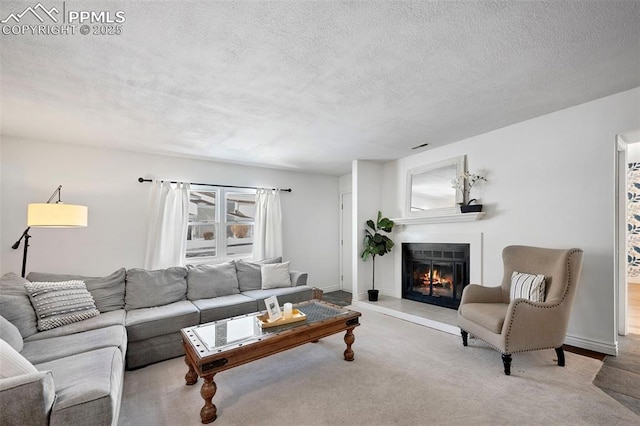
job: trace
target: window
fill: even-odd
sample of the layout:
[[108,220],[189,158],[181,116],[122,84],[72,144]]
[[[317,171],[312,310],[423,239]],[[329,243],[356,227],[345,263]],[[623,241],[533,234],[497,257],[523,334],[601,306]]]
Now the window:
[[255,191],[234,189],[217,188],[212,190],[191,190],[190,195],[186,258],[191,263],[201,260],[214,258],[221,259],[251,255],[253,248],[253,235],[255,211]]

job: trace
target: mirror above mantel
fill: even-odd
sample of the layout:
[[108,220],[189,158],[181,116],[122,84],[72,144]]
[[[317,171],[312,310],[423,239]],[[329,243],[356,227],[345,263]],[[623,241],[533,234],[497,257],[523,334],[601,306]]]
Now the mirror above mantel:
[[405,210],[405,219],[413,219],[439,217],[460,215],[459,203],[463,203],[463,194],[452,186],[452,181],[466,171],[466,155],[456,157],[413,168],[407,171]]

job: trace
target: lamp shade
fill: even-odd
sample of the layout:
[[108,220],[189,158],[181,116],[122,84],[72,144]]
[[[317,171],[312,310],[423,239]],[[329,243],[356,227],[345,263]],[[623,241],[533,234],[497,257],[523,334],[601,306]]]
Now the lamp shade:
[[86,227],[88,222],[88,209],[86,206],[65,204],[61,203],[33,203],[28,205],[28,209],[27,226],[32,227],[51,227],[55,228]]

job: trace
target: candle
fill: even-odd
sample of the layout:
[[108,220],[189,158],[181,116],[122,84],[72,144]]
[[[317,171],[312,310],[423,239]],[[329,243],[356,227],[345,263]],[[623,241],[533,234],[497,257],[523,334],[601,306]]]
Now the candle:
[[292,303],[285,303],[284,306],[284,315],[285,319],[288,319],[292,317]]

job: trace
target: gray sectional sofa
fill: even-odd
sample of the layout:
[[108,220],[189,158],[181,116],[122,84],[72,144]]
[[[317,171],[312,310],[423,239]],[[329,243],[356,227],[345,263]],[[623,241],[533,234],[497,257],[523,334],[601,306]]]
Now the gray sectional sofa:
[[[313,288],[306,285],[307,273],[290,271],[290,285],[263,286],[260,264],[277,264],[282,259],[271,259],[260,263],[238,261],[215,265],[192,265],[153,271],[138,269],[121,269],[106,277],[89,277],[32,272],[24,279],[10,272],[0,278],[0,346],[3,364],[0,365],[0,425],[48,424],[55,425],[117,425],[125,369],[133,369],[182,355],[180,329],[186,327],[265,309],[263,299],[276,294],[280,303],[296,303],[313,298]],[[67,282],[73,280],[82,281],[93,298],[99,314],[90,318],[42,331],[37,329],[38,319],[24,284],[31,282]],[[21,374],[13,375],[15,365],[10,363],[17,363]]]

